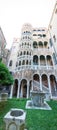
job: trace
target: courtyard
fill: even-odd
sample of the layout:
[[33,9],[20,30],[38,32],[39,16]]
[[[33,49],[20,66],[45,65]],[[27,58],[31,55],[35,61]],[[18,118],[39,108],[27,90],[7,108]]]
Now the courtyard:
[[0,102],[0,130],[5,130],[5,125],[3,119],[7,112],[12,108],[17,108],[22,109],[26,111],[26,121],[25,128],[28,130],[57,130],[57,101],[55,100],[51,100],[47,102],[52,109],[53,110],[42,110],[36,109],[38,110],[34,109],[33,110],[31,109],[27,109],[25,108],[27,100],[27,99],[20,98],[18,99],[14,98],[12,99],[8,99],[8,101]]

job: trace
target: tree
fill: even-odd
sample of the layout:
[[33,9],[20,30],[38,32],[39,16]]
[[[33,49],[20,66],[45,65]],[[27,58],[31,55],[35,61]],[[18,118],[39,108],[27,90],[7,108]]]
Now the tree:
[[0,86],[5,86],[6,85],[7,86],[13,84],[13,80],[14,82],[13,78],[5,64],[3,64],[0,60]]

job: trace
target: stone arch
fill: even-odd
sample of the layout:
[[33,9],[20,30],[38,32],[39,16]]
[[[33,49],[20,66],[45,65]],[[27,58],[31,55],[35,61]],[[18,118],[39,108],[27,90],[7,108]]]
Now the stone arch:
[[23,60],[22,63],[22,65],[25,65],[25,60]]
[[10,123],[7,129],[9,130],[13,128],[15,129],[13,130],[17,130],[17,125],[13,122],[11,123]]
[[48,78],[46,74],[42,74],[41,79],[42,77],[42,84],[46,87],[48,87]]
[[53,75],[54,74],[50,75],[50,80],[51,90],[52,96],[57,96],[57,84],[55,76]]
[[38,74],[34,74],[33,76],[33,80],[37,81],[38,83],[40,80],[40,78]]
[[26,79],[22,79],[20,85],[20,97],[22,97],[26,98],[27,96],[27,80]]
[[13,62],[14,61],[10,60],[9,65],[10,66],[12,66]]
[[49,65],[53,66],[53,64],[52,59],[50,55],[47,55],[46,57],[47,61],[47,65]]
[[39,56],[35,55],[33,57],[33,63],[34,65],[38,65],[38,57]]
[[17,93],[18,87],[18,79],[15,79],[14,83],[13,92],[13,97],[17,97]]
[[23,54],[26,55],[26,51],[24,51]]
[[46,65],[45,56],[44,55],[40,55],[40,65],[44,65],[45,66]]
[[44,46],[47,47],[48,42],[46,41],[44,41]]
[[33,48],[37,48],[37,42],[35,40],[33,43]]
[[19,67],[21,65],[21,61],[19,61]]
[[22,54],[22,50],[20,53],[20,57]]
[[40,41],[39,40],[38,45],[40,48],[43,48],[43,43],[44,42]]
[[29,60],[26,60],[26,64],[27,66],[29,62],[27,61]]

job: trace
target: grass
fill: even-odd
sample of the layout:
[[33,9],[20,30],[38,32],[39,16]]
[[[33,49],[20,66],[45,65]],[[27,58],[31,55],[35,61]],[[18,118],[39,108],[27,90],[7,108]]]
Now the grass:
[[52,109],[52,110],[47,111],[49,110],[38,110],[40,109],[37,110],[33,109],[35,110],[30,109],[26,109],[25,107],[27,99],[10,99],[6,102],[0,102],[0,130],[4,130],[4,125],[3,118],[6,113],[12,108],[16,108],[23,109],[26,111],[26,125],[25,123],[27,130],[57,130],[57,101],[54,101],[52,100],[49,102],[48,103]]

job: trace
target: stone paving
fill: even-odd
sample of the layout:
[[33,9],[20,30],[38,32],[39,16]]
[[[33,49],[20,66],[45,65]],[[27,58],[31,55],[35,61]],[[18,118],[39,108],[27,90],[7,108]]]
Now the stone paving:
[[31,100],[28,100],[26,104],[26,109],[35,109],[48,110],[53,110],[51,108],[46,101],[44,101],[44,105],[41,107],[42,106],[37,107],[39,106],[35,106],[33,105]]

